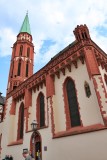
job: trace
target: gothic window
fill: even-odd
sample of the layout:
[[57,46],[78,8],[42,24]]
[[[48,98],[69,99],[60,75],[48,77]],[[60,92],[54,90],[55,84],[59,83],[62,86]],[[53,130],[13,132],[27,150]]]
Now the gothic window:
[[76,94],[75,85],[73,81],[74,80],[68,79],[66,83],[66,88],[67,96],[69,111],[70,117],[70,121],[71,127],[80,126],[81,125],[80,121],[80,117],[78,107],[77,97]]
[[18,139],[23,139],[23,135],[24,123],[24,104],[22,102],[21,105],[19,109],[19,113],[18,124]]
[[41,127],[45,126],[45,107],[44,100],[44,96],[41,92],[38,97],[38,107],[39,117],[38,119],[39,123],[40,128]]
[[85,31],[84,34],[86,39],[87,39],[87,35]]
[[82,33],[82,37],[84,40],[84,33]]
[[18,68],[17,75],[20,76],[21,68],[21,60],[19,60],[18,64]]
[[28,77],[28,75],[29,63],[27,61],[26,66],[26,77]]
[[105,74],[104,73],[104,77],[106,85],[107,85],[107,75]]
[[85,81],[84,85],[86,96],[87,97],[89,98],[91,96],[91,92],[89,84]]
[[23,49],[23,45],[20,46],[19,56],[22,56]]
[[14,66],[14,62],[13,60],[12,67],[11,78],[13,77],[13,72]]
[[27,51],[27,57],[31,56],[30,55],[30,48],[28,46]]

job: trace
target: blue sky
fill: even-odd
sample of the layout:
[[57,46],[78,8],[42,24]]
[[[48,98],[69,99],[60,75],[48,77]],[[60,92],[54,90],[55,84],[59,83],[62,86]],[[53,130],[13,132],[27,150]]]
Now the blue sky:
[[0,0],[0,93],[1,91],[5,97],[6,92],[8,76],[12,51],[11,48],[16,40],[16,37],[20,29],[27,11],[28,10],[29,19],[31,28],[31,32],[33,37],[33,41],[35,48],[35,53],[34,73],[46,64],[51,58],[65,47],[74,41],[73,31],[76,26],[82,24],[86,24],[89,29],[91,37],[106,53],[107,51],[107,9],[106,0],[80,0],[82,1],[74,0],[53,0],[55,1],[49,0],[14,0],[16,1],[11,0],[7,1],[8,0]]

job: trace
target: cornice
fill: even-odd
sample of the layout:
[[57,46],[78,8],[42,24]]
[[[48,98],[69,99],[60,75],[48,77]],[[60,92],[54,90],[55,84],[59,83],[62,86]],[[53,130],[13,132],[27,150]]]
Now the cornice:
[[94,48],[98,51],[100,55],[103,55],[101,56],[107,59],[107,55],[97,44],[93,41],[92,40],[92,44]]
[[106,68],[105,69],[107,73],[107,54],[94,43],[93,42],[94,50],[94,54],[95,54],[98,65],[102,67],[102,69]]

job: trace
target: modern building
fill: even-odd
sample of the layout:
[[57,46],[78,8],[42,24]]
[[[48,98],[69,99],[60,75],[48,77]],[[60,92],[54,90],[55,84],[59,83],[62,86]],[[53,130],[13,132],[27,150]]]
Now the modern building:
[[[1,147],[1,160],[7,155],[12,155],[15,160],[24,159],[22,155],[23,149],[27,149],[31,151],[35,158],[37,160],[38,153],[38,149],[42,160],[106,160],[107,158],[107,55],[91,38],[87,25],[78,25],[74,30],[75,41],[74,41],[53,57],[51,59],[46,65],[33,75],[34,53],[34,46],[32,40],[32,36],[29,22],[28,13],[26,15],[16,41],[13,45],[8,83],[3,122],[0,123]],[[38,123],[37,130],[33,132],[31,128],[31,124],[35,119]]]

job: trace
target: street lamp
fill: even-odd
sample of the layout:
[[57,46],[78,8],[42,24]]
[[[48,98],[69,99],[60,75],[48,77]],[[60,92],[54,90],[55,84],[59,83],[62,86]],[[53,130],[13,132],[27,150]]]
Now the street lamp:
[[31,122],[31,129],[34,131],[38,130],[37,129],[38,124],[36,120],[33,120],[32,124]]
[[34,130],[32,139],[33,147],[33,152],[34,160],[36,156],[35,153],[35,141],[37,128],[38,124],[36,120],[33,120],[32,124],[31,122],[31,128],[33,132]]

